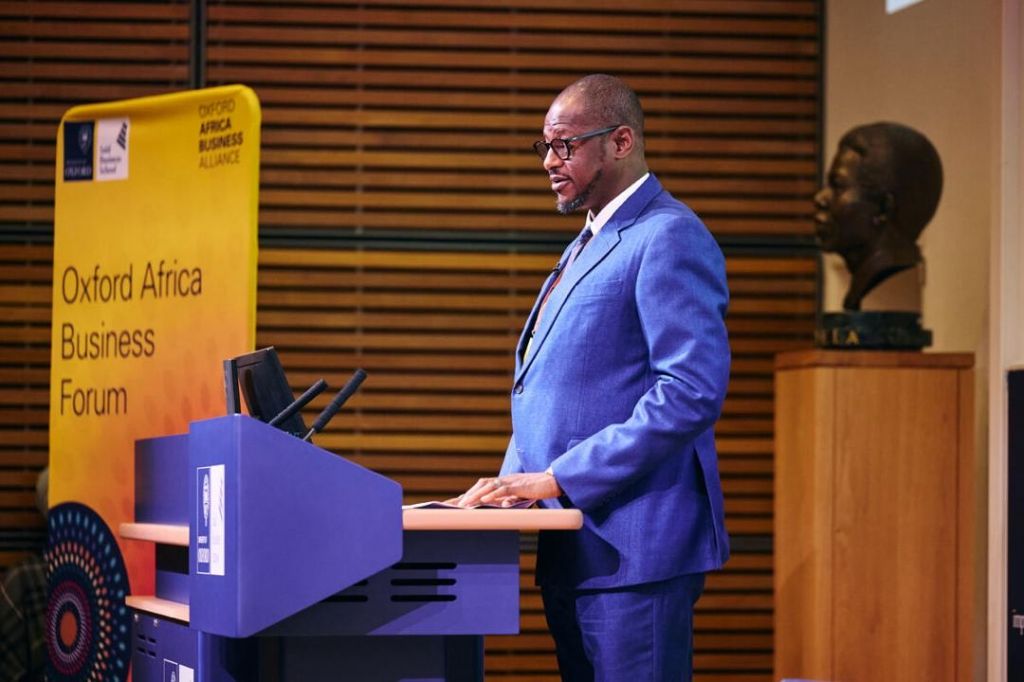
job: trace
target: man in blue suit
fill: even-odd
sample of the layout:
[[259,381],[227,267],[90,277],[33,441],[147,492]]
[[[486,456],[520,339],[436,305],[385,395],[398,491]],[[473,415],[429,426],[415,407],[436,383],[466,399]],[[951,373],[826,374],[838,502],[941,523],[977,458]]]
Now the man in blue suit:
[[498,477],[483,479],[460,498],[463,505],[539,500],[545,507],[581,509],[585,523],[579,532],[543,532],[539,539],[537,574],[563,680],[690,680],[692,673],[693,606],[703,589],[705,572],[722,566],[730,554],[713,433],[728,383],[730,356],[724,319],[728,297],[723,256],[714,239],[693,211],[667,193],[648,170],[644,155],[643,115],[637,95],[620,79],[598,73],[576,81],[559,94],[548,111],[536,149],[549,176],[559,213],[588,210],[584,233],[568,247],[541,290],[517,347],[514,387],[511,394],[513,433]]

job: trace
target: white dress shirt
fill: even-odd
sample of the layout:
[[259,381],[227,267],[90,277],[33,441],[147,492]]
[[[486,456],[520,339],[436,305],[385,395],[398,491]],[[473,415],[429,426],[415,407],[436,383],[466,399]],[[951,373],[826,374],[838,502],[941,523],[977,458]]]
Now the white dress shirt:
[[647,179],[651,173],[646,173],[618,195],[603,208],[599,212],[596,216],[589,210],[586,224],[596,236],[612,216]]

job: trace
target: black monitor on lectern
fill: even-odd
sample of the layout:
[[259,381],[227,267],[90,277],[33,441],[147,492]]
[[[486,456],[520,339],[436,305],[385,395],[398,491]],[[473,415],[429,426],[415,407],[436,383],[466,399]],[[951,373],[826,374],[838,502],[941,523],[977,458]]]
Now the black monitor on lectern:
[[[268,423],[292,405],[295,399],[275,349],[271,346],[225,361],[225,383],[228,413],[240,413],[239,393],[247,406],[250,416]],[[301,437],[308,431],[298,411],[274,425],[281,429]]]

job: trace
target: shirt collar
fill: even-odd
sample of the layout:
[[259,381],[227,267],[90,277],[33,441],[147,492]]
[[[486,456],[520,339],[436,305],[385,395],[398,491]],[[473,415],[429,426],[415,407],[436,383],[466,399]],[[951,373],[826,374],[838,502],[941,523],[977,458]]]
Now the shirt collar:
[[611,201],[595,216],[592,211],[588,211],[586,224],[596,236],[603,227],[614,214],[647,179],[650,174],[649,171],[624,190]]

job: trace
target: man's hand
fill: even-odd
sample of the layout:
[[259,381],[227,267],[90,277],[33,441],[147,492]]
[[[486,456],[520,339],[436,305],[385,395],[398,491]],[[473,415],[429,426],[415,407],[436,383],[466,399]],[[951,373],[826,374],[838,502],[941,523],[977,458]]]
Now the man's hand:
[[524,501],[554,498],[564,494],[553,475],[546,473],[517,473],[495,478],[483,478],[454,502],[462,507],[471,507],[483,504],[499,505],[503,507],[509,507]]

